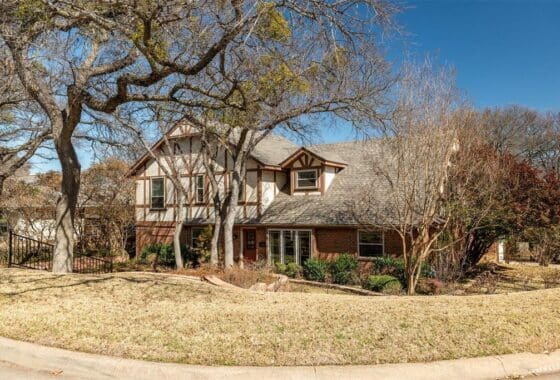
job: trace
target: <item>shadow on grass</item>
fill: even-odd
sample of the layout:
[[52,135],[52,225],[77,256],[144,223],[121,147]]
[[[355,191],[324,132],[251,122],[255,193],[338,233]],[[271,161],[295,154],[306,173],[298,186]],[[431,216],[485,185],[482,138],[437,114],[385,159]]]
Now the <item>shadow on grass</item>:
[[[42,291],[52,289],[61,289],[82,286],[89,286],[108,282],[114,280],[120,280],[128,283],[137,284],[149,284],[148,288],[156,286],[176,287],[183,292],[188,289],[184,284],[168,281],[169,279],[165,277],[157,277],[157,274],[144,272],[136,275],[108,274],[97,275],[85,274],[55,275],[46,272],[30,271],[29,274],[11,274],[3,277],[9,281],[3,282],[0,276],[0,286],[4,284],[9,285],[20,285],[36,284],[48,282],[56,282],[42,285],[44,286],[34,286],[24,289],[4,292],[0,291],[0,295],[11,297],[33,292]],[[193,294],[212,294],[211,288],[205,289],[197,286],[196,291],[192,291]],[[61,280],[68,280],[72,282],[61,284],[55,284]],[[29,275],[38,277],[29,280]]]

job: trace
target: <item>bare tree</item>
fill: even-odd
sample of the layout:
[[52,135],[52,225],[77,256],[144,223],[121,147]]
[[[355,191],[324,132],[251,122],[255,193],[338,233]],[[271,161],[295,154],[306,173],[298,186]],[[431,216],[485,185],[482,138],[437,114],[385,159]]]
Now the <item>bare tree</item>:
[[[62,169],[61,195],[57,204],[57,228],[53,272],[70,272],[72,268],[74,219],[80,184],[80,165],[71,139],[83,120],[85,110],[103,113],[113,113],[120,105],[133,101],[158,101],[171,98],[170,92],[175,92],[179,89],[165,90],[149,88],[177,73],[191,77],[202,71],[233,38],[243,31],[255,16],[247,20],[236,17],[225,23],[215,23],[217,31],[225,33],[218,40],[208,39],[207,31],[193,12],[204,9],[189,1],[163,2],[148,2],[139,6],[133,1],[118,3],[110,1],[98,1],[82,3],[46,1],[6,1],[1,4],[0,36],[10,54],[16,77],[27,96],[39,105],[41,115],[51,123],[53,141]],[[155,33],[155,27],[167,26],[167,41],[162,40],[162,33]],[[208,8],[216,18],[220,17],[216,5]],[[185,46],[179,47],[175,42],[183,40],[188,35]],[[176,34],[177,28],[184,32]]]
[[96,163],[82,173],[82,189],[79,199],[79,207],[82,220],[83,234],[79,236],[82,249],[93,249],[111,255],[115,254],[128,258],[125,250],[130,228],[135,222],[134,195],[134,180],[125,177],[128,170],[128,163],[116,157],[108,157]]
[[[275,88],[290,86],[295,90],[304,90],[302,77],[321,76],[327,95],[339,90],[342,95],[334,101],[330,98],[300,107],[299,111],[274,113],[264,127],[288,122],[293,117],[314,112],[346,112],[348,103],[343,101],[356,95],[339,87],[339,72],[329,76],[323,61],[328,57],[341,66],[361,63],[366,68],[372,60],[364,59],[364,52],[378,52],[370,37],[374,32],[373,24],[386,25],[397,8],[389,2],[376,0],[324,2],[284,1],[258,2],[241,0],[194,2],[185,0],[165,1],[120,1],[98,0],[89,2],[37,1],[13,1],[1,3],[0,38],[7,47],[19,81],[26,94],[40,106],[40,111],[50,123],[54,145],[62,167],[63,178],[57,210],[57,234],[53,272],[72,271],[73,225],[79,188],[80,168],[72,138],[88,113],[112,113],[132,102],[160,102],[172,100],[179,103],[195,118],[212,111],[227,119],[235,112],[233,126],[248,125],[252,120],[238,115],[267,114],[272,109],[281,110],[284,97],[278,98]],[[385,63],[376,65],[374,71],[354,70],[353,83],[358,89],[387,68]],[[248,107],[256,101],[246,102],[247,94],[252,92],[262,108]],[[232,189],[232,203],[237,201],[237,190]],[[231,254],[231,245],[226,242],[226,251]],[[238,186],[238,169],[233,182]],[[317,74],[312,64],[319,62]],[[318,80],[310,88],[319,89]],[[382,84],[375,91],[384,89]]]
[[560,175],[560,115],[556,113],[541,113],[525,107],[515,105],[505,108],[485,109],[482,114],[483,133],[487,139],[488,143],[492,146],[501,154],[510,154],[522,160],[526,159],[546,171],[554,171]]
[[433,251],[435,243],[449,221],[449,216],[443,209],[452,156],[459,150],[458,132],[470,112],[461,110],[462,102],[453,80],[452,73],[443,67],[436,70],[429,60],[418,66],[408,66],[405,70],[398,89],[398,104],[385,139],[372,141],[372,171],[378,175],[373,184],[367,184],[363,194],[353,205],[354,214],[358,222],[371,229],[389,229],[395,231],[401,238],[408,294],[414,294],[422,265]]
[[[231,179],[226,197],[215,204],[221,204],[221,210],[215,214],[222,220],[226,268],[233,266],[233,231],[241,181],[245,178],[247,161],[256,145],[274,131],[286,131],[303,136],[315,131],[318,125],[343,120],[357,128],[383,121],[382,111],[388,102],[386,96],[393,81],[389,68],[375,44],[375,35],[364,29],[365,25],[372,22],[382,23],[377,17],[370,18],[342,10],[344,2],[338,4],[328,3],[310,8],[308,16],[293,12],[292,5],[272,7],[263,16],[274,17],[280,28],[281,34],[268,32],[265,36],[257,35],[255,46],[240,45],[218,62],[215,72],[225,86],[221,93],[213,84],[206,97],[217,106],[200,113],[187,108],[183,114],[187,121],[219,142],[232,158]],[[385,16],[392,10],[376,3],[375,9],[382,11]],[[343,39],[332,39],[332,33],[343,35]],[[359,30],[366,34],[369,39],[361,39]],[[223,102],[223,90],[230,91]],[[287,11],[288,16],[276,12]],[[220,229],[215,228],[215,234],[220,233]],[[239,265],[243,265],[242,256]]]
[[0,42],[1,51],[0,56],[0,195],[1,197],[5,181],[27,162],[50,137],[49,121],[33,118],[33,110],[37,106],[26,97],[14,75],[14,67],[10,60],[4,45]]

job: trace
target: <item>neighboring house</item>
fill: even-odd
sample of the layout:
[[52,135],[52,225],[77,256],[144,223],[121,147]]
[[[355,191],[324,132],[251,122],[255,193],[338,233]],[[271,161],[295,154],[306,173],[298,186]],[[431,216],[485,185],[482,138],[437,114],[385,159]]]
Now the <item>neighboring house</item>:
[[[356,255],[365,260],[384,255],[397,255],[402,251],[399,236],[393,231],[368,232],[361,230],[354,220],[346,202],[357,195],[364,186],[370,186],[373,173],[372,167],[364,157],[365,142],[349,142],[301,147],[280,136],[272,135],[259,142],[247,165],[247,173],[241,193],[234,232],[235,258],[242,252],[245,261],[266,260],[270,263],[294,261],[301,264],[309,257],[329,258],[333,255],[346,252]],[[172,242],[176,212],[176,197],[171,180],[166,178],[154,159],[146,154],[132,166],[129,175],[136,178],[136,248],[138,254],[145,245],[154,242]],[[186,203],[185,234],[182,240],[188,245],[192,245],[205,226],[212,223],[213,208],[208,196],[209,183],[202,165],[193,167],[200,148],[200,139],[193,128],[179,124],[169,132],[175,153],[185,155],[188,164],[182,175],[185,184],[191,184],[189,200],[181,200]],[[232,164],[231,159],[224,152],[217,164],[222,169],[220,183],[227,190]]]

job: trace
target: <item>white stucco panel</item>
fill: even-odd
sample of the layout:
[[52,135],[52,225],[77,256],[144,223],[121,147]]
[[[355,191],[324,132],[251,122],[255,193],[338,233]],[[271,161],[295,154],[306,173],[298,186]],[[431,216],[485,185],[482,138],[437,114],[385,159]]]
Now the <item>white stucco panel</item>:
[[327,191],[332,183],[336,175],[335,170],[337,170],[333,167],[326,166],[323,171],[324,179],[325,191]]

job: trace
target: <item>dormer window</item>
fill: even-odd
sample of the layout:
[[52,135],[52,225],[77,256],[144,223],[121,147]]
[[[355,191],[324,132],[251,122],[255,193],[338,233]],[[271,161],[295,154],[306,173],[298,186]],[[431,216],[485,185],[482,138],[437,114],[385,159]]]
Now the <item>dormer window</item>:
[[312,169],[310,170],[302,170],[296,171],[296,189],[318,189],[317,178],[317,169]]

